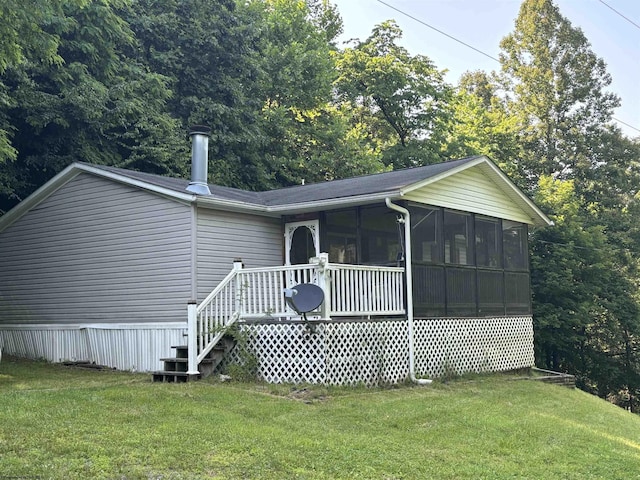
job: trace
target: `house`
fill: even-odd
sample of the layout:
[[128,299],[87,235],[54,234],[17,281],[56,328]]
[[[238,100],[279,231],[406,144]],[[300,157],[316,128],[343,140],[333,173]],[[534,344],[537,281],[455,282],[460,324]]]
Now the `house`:
[[[59,361],[87,361],[124,370],[151,371],[163,369],[161,358],[170,356],[173,346],[184,345],[170,369],[181,370],[171,381],[197,376],[230,325],[237,325],[258,365],[258,376],[269,382],[298,382],[369,385],[438,376],[452,372],[510,370],[534,365],[527,237],[529,226],[547,226],[550,221],[488,157],[480,156],[404,170],[262,192],[252,192],[207,184],[207,129],[192,130],[192,181],[84,163],[73,163],[0,219],[0,349],[9,354]],[[318,310],[302,315],[285,302],[283,289],[303,283],[318,284],[325,299]]]

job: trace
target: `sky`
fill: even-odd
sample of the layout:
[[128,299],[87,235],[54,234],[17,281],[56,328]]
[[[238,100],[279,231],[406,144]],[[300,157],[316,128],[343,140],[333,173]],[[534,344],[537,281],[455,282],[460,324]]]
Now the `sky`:
[[[419,54],[428,56],[440,70],[448,70],[445,80],[455,85],[464,71],[483,70],[489,72],[500,68],[499,62],[488,57],[498,58],[501,39],[513,31],[522,0],[330,0],[337,8],[344,22],[344,32],[339,40],[343,42],[353,38],[363,40],[369,36],[374,26],[388,19],[394,19],[403,31],[402,45],[413,55]],[[614,118],[631,126],[618,122],[618,126],[630,137],[640,137],[640,0],[554,0],[562,15],[570,21],[573,26],[581,29],[591,44],[592,51],[607,63],[607,71],[613,77],[609,90],[620,96],[622,105],[614,113]],[[424,23],[485,53],[480,53],[428,27]],[[410,18],[397,10],[416,18]]]

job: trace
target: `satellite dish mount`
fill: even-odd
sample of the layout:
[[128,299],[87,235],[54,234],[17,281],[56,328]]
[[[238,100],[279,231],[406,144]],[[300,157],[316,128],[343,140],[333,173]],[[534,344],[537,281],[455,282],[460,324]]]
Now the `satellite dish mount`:
[[324,292],[320,287],[314,284],[299,284],[291,288],[284,289],[284,297],[286,302],[294,311],[302,316],[306,324],[310,329],[313,334],[315,330],[308,321],[307,317],[307,313],[315,310],[324,302]]

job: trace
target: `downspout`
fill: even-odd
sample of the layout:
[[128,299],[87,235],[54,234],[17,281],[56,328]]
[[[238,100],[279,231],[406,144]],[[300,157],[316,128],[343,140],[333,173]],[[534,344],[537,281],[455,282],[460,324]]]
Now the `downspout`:
[[405,208],[391,202],[390,197],[384,198],[387,207],[402,214],[405,234],[405,274],[406,280],[407,302],[408,341],[409,349],[409,374],[411,381],[420,385],[427,385],[433,382],[431,379],[416,378],[415,371],[414,323],[413,302],[412,277],[411,233],[410,212]]

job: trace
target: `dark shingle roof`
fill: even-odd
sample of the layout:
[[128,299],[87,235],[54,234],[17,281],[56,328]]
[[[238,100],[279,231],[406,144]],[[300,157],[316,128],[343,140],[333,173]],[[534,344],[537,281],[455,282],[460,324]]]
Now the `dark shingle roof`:
[[[436,164],[344,179],[290,187],[262,192],[255,192],[209,184],[211,195],[202,196],[208,198],[239,202],[263,206],[282,206],[344,198],[349,198],[397,191],[409,185],[431,178],[447,171],[475,160],[480,157],[475,156],[459,160],[444,162]],[[118,168],[95,165],[90,165],[94,168],[117,174],[128,178],[181,193],[185,193],[190,180],[168,177]]]

